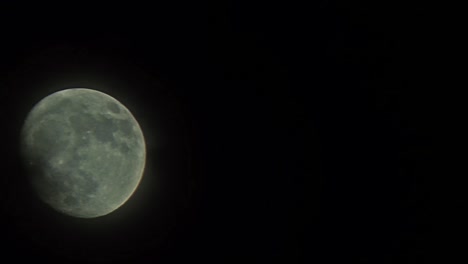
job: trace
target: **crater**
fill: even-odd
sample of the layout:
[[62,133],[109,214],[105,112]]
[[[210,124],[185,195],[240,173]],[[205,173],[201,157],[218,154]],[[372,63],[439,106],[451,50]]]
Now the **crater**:
[[79,173],[80,173],[82,177],[83,178],[79,180],[80,182],[79,184],[80,190],[84,191],[82,192],[88,195],[91,194],[95,194],[98,192],[100,183],[90,174],[82,170],[81,169]]
[[133,132],[133,125],[131,121],[129,120],[119,120],[118,123],[119,131],[121,131],[124,135],[128,136],[132,134]]
[[65,201],[63,201],[65,205],[70,206],[74,206],[78,205],[79,202],[78,199],[72,196],[68,196],[63,200]]
[[92,115],[83,113],[81,114],[73,115],[69,117],[70,124],[73,129],[73,131],[78,132],[78,134],[82,134],[83,132],[91,130],[91,132],[95,128],[97,121]]
[[119,146],[119,148],[120,152],[124,154],[128,154],[130,150],[130,149],[127,145],[126,143],[121,143]]
[[44,109],[43,113],[42,111],[42,116],[49,116],[53,115],[62,116],[64,112],[69,110],[74,104],[74,103],[71,99],[67,98],[63,98],[57,99],[47,98],[46,100],[42,102],[40,106],[45,108]]
[[116,103],[112,102],[108,102],[106,105],[109,110],[114,113],[120,113],[120,108]]
[[106,118],[96,123],[95,131],[94,134],[97,139],[102,142],[113,142],[114,138],[113,133],[116,128],[114,122],[111,120]]
[[69,117],[70,124],[78,139],[82,144],[86,144],[91,136],[93,136],[98,140],[102,142],[113,142],[113,136],[112,132],[116,129],[116,125],[115,125],[113,120],[105,118],[100,119],[90,114],[80,114],[78,115],[73,115]]

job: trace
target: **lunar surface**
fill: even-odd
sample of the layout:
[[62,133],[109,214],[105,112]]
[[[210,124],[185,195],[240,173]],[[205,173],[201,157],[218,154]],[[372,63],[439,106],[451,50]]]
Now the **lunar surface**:
[[125,203],[135,191],[143,175],[146,153],[144,137],[139,125],[128,109],[115,99],[108,95],[98,91],[82,88],[74,88],[60,91],[47,96],[36,105],[27,116],[21,134],[21,152],[29,172],[32,185],[41,200],[56,210],[71,216],[85,218],[92,218],[101,216],[111,213]]

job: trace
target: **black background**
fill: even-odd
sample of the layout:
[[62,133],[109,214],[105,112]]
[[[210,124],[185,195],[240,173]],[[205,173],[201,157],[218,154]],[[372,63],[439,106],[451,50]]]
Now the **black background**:
[[[17,261],[31,260],[49,263],[135,263],[197,261],[216,263],[232,260],[239,261],[297,263],[422,263],[426,254],[424,240],[428,231],[425,183],[429,174],[425,163],[430,159],[429,92],[424,83],[429,58],[424,47],[425,32],[421,8],[392,1],[373,3],[322,0],[303,5],[267,1],[161,2],[145,5],[112,3],[107,5],[54,4],[2,5],[0,9],[0,93],[2,104],[4,155],[1,182],[2,256]],[[95,219],[78,219],[59,214],[41,203],[31,191],[18,154],[19,132],[27,113],[39,100],[53,92],[71,87],[88,87],[108,93],[126,105],[140,123],[146,139],[148,153],[146,170],[139,188],[126,204],[111,214]]]

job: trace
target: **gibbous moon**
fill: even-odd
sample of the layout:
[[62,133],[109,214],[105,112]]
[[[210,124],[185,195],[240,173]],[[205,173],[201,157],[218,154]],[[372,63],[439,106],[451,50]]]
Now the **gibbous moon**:
[[129,199],[136,189],[143,175],[145,165],[146,151],[144,136],[138,123],[128,109],[113,97],[98,91],[84,88],[74,88],[56,92],[46,97],[34,106],[26,118],[21,133],[21,153],[30,174],[31,183],[41,200],[56,210],[71,216],[83,218],[92,218],[106,215],[117,209]]

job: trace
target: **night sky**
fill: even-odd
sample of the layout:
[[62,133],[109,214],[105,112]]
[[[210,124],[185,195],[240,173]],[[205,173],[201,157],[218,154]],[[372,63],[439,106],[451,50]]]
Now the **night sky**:
[[[425,36],[421,12],[415,7],[391,1],[372,1],[380,3],[312,1],[308,6],[268,1],[224,1],[156,2],[152,5],[121,4],[93,5],[0,4],[0,90],[3,140],[0,184],[1,258],[43,263],[178,263],[184,261],[215,263],[234,261],[261,263],[421,263],[427,253],[423,243],[430,227],[427,222],[427,163],[431,156],[428,89],[422,85],[428,60],[422,40]],[[127,203],[109,215],[93,219],[79,219],[60,214],[39,201],[29,185],[19,154],[19,132],[27,114],[38,101],[56,90],[84,87],[102,91],[122,102],[139,121],[146,139],[147,157],[145,173],[138,189]]]

